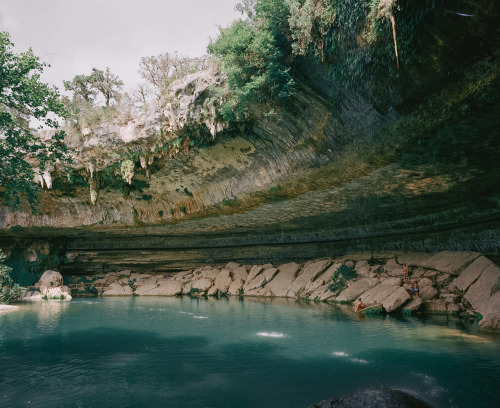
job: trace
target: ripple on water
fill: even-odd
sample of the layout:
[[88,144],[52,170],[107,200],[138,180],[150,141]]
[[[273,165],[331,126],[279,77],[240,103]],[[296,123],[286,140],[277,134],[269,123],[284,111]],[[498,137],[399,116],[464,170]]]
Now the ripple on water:
[[256,335],[263,337],[279,338],[283,338],[286,337],[286,334],[281,333],[277,332],[260,332]]

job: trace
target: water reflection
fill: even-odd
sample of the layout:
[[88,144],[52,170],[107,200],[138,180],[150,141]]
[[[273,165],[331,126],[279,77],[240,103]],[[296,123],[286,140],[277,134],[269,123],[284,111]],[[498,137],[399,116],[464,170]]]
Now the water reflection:
[[37,327],[43,332],[52,333],[57,326],[62,313],[68,309],[70,305],[70,302],[62,300],[48,300],[46,301],[41,301],[36,303],[37,309],[37,313],[38,323]]

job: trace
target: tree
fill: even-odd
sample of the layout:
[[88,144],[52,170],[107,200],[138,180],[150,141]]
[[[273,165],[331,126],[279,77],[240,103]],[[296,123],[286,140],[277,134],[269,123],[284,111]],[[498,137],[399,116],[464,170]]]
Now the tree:
[[205,56],[192,58],[175,52],[172,55],[167,52],[156,56],[142,57],[139,64],[139,75],[156,89],[157,93],[161,95],[168,87],[172,82],[194,72],[209,68],[210,56]]
[[47,127],[57,129],[59,125],[58,118],[67,116],[67,112],[56,88],[40,82],[40,76],[47,64],[40,62],[39,57],[35,56],[31,49],[21,54],[15,54],[12,50],[13,45],[7,32],[0,32],[0,186],[4,188],[4,202],[14,210],[19,208],[21,200],[21,195],[25,195],[33,210],[37,209],[39,188],[34,182],[34,165],[42,171],[49,164],[53,164],[59,159],[67,159],[67,149],[62,142],[64,137],[64,131],[57,131],[49,138],[42,140],[38,132],[30,128],[30,120],[36,119]]
[[[222,115],[227,122],[246,120],[250,114],[251,108],[257,104],[287,97],[293,92],[294,82],[290,73],[291,67],[286,58],[289,53],[283,51],[287,43],[286,39],[282,38],[283,30],[275,25],[266,13],[259,8],[256,3],[254,11],[249,12],[249,16],[253,16],[253,20],[235,20],[229,28],[221,29],[217,39],[209,44],[208,51],[223,62],[223,69],[227,76],[227,81],[230,93],[229,100],[222,106]],[[278,2],[282,6],[282,1]]]
[[124,84],[115,74],[111,73],[110,69],[108,68],[104,71],[100,70],[96,68],[93,68],[89,80],[93,88],[100,92],[104,97],[106,106],[109,107],[110,102],[111,98],[115,100]]
[[3,264],[6,258],[4,254],[0,250],[0,303],[4,304],[8,304],[10,300],[14,299],[18,297],[26,291],[26,289],[18,284],[14,282],[10,275],[11,270],[13,269]]
[[88,106],[92,106],[94,102],[94,98],[96,97],[96,90],[92,86],[92,80],[91,76],[87,75],[77,75],[70,81],[63,81],[64,86],[66,90],[73,92],[73,98],[76,103],[82,102]]

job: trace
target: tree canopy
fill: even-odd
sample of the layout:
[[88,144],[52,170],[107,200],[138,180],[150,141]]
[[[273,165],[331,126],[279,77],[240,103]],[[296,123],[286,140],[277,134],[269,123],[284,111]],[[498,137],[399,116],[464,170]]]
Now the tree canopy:
[[46,66],[31,50],[18,54],[12,52],[13,45],[7,32],[0,32],[0,185],[4,190],[4,203],[15,209],[19,208],[21,201],[21,196],[25,195],[32,208],[37,209],[39,188],[34,182],[35,166],[38,172],[42,172],[46,166],[66,157],[67,150],[62,143],[64,132],[58,131],[50,138],[42,141],[38,132],[30,127],[30,122],[34,119],[40,122],[47,127],[56,129],[59,127],[58,118],[67,116],[67,112],[61,100],[58,90],[40,81],[40,76]]
[[[167,52],[156,56],[141,57],[138,71],[142,78],[148,82],[155,90],[158,95],[162,94],[172,82],[183,77],[188,74],[208,68],[210,60],[208,56],[196,57],[192,58],[175,52],[171,54]],[[146,89],[146,85],[141,85],[139,89],[140,99],[144,99],[144,94]]]
[[257,1],[247,0],[237,8],[247,14],[248,19],[235,21],[230,27],[221,29],[218,37],[208,45],[208,51],[222,61],[227,78],[230,94],[228,101],[222,108],[222,115],[226,121],[241,121],[251,116],[250,109],[256,104],[290,96],[293,91],[294,83],[291,74],[291,68],[287,58],[289,54],[289,45],[287,37],[287,7],[284,0],[263,0]]

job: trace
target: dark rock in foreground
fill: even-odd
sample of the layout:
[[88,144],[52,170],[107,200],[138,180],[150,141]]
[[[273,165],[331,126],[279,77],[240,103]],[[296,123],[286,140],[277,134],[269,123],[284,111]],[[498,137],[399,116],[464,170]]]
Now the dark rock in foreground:
[[338,398],[333,398],[325,400],[311,406],[310,408],[432,408],[432,406],[425,402],[411,395],[401,391],[388,389],[382,389],[380,390],[368,390]]

